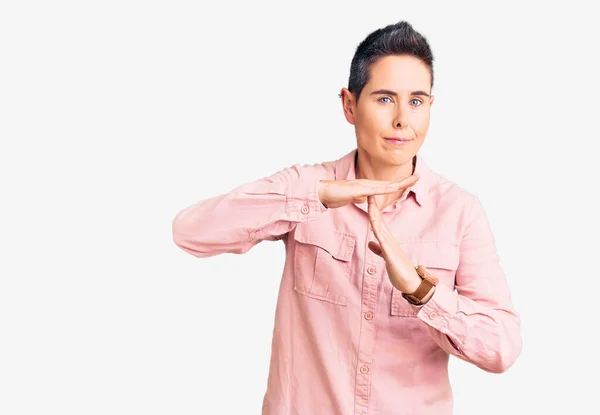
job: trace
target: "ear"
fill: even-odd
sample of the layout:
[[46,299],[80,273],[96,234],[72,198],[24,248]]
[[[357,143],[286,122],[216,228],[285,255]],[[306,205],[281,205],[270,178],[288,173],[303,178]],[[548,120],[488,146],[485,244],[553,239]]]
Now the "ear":
[[430,95],[430,106],[433,105],[434,100],[435,96],[434,95]]
[[353,125],[355,124],[355,103],[354,94],[350,92],[347,88],[342,88],[339,95],[341,100],[344,114],[345,117],[348,122]]

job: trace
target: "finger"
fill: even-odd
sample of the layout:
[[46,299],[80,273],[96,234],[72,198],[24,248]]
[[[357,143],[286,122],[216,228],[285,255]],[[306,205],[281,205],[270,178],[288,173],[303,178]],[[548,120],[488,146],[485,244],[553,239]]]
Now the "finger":
[[352,180],[368,187],[373,187],[384,186],[388,184],[391,184],[403,182],[403,181],[408,182],[415,180],[418,180],[420,176],[419,173],[415,173],[402,179],[392,180],[385,180],[363,179],[358,179]]
[[396,180],[381,180],[359,179],[355,180],[360,183],[366,187],[373,188],[384,188],[390,185],[395,186],[409,185],[418,181],[420,177],[419,173],[415,173],[402,179]]
[[403,189],[405,189],[413,185],[420,179],[420,175],[416,173],[404,179],[392,182],[391,181],[391,186],[398,189],[398,190]]
[[370,223],[374,233],[377,239],[379,240],[382,232],[382,218],[374,196],[368,196],[368,214]]
[[390,242],[393,238],[386,225],[377,204],[374,196],[369,196],[368,199],[369,202],[368,207],[368,214],[370,223],[374,234],[382,248],[384,252],[390,247],[392,246]]
[[393,181],[393,183],[397,183],[402,185],[406,185],[410,183],[410,184],[414,183],[420,179],[420,174],[418,173],[413,173],[413,174],[403,179]]
[[383,257],[383,252],[380,245],[376,242],[374,241],[370,241],[368,244],[369,249],[377,255]]
[[395,181],[380,181],[366,180],[361,183],[362,185],[361,192],[360,196],[366,196],[382,194],[393,193],[411,186],[419,180],[419,174],[417,173],[404,179]]

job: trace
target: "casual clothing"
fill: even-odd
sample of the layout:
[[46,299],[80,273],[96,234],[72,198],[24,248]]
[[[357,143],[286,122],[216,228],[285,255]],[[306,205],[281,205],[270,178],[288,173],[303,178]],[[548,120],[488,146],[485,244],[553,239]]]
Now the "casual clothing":
[[366,202],[329,210],[318,199],[318,182],[322,179],[355,179],[356,149],[339,160],[287,168],[273,175],[239,187],[226,194],[199,202],[179,212],[173,223],[174,240],[179,247],[197,257],[208,257],[224,253],[245,253],[262,240],[282,240],[286,248],[286,257],[277,304],[268,383],[263,405],[263,415],[318,415],[323,414],[390,415],[394,414],[452,415],[453,397],[448,374],[448,360],[450,354],[490,372],[501,373],[511,366],[521,351],[520,319],[515,311],[487,219],[479,199],[428,168],[420,155],[415,156],[415,170],[421,177],[402,197],[381,211],[384,221],[415,266],[421,264],[440,280],[433,295],[424,306],[411,305],[389,281],[384,260],[367,247],[368,241],[377,241],[370,227]]

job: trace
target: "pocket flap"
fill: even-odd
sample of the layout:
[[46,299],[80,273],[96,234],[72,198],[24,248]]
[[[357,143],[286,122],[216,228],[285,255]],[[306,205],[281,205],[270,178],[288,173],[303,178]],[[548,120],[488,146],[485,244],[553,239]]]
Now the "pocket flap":
[[355,236],[338,231],[309,225],[310,222],[305,222],[297,225],[294,234],[294,239],[301,243],[315,245],[323,249],[336,259],[344,261],[349,261],[352,257],[355,245]]
[[459,247],[451,243],[434,241],[421,241],[417,243],[400,243],[405,249],[414,266],[422,265],[426,268],[439,268],[451,270],[456,270],[459,263]]

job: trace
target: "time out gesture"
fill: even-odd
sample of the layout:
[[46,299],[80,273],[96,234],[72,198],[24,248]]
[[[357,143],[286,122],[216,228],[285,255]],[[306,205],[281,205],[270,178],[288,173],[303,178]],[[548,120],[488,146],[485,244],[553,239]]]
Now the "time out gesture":
[[384,258],[389,278],[393,286],[400,291],[406,293],[413,293],[421,285],[421,280],[413,265],[384,223],[381,213],[375,199],[375,195],[381,195],[405,191],[409,187],[416,183],[419,178],[418,174],[414,174],[404,179],[396,181],[384,181],[363,179],[349,180],[321,180],[319,184],[319,197],[322,204],[328,208],[338,208],[351,203],[359,203],[368,202],[368,211],[370,223],[377,241],[369,242],[368,246],[371,251]]

